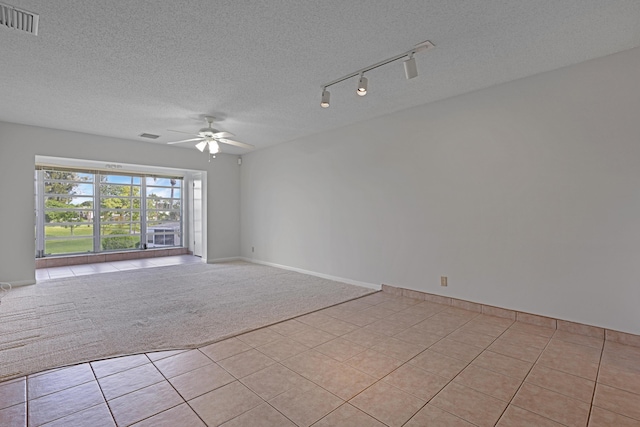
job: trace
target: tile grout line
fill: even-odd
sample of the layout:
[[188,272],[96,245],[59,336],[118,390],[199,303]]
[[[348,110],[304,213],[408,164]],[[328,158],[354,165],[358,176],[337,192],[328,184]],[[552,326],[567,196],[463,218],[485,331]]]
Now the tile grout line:
[[101,394],[102,394],[105,404],[108,410],[112,420],[115,426],[117,426],[117,421],[116,423],[115,417],[112,411],[108,401],[105,396],[94,369],[90,362],[86,362],[88,363]]
[[[506,332],[515,323],[515,319],[511,324],[511,325],[496,337],[494,339],[491,343],[469,362],[450,380],[433,396],[415,413],[406,421],[403,425],[407,423],[419,412],[427,406],[435,397],[458,377],[458,375],[473,363],[480,355],[486,351],[491,344],[492,344]],[[480,313],[465,323],[441,338],[426,349],[421,352],[420,354],[427,350],[431,347],[444,339],[453,333],[457,331],[470,322],[474,319],[484,314]],[[457,415],[436,406],[439,409],[447,413],[472,424],[471,421],[462,418]],[[487,395],[471,387],[468,387],[475,391]],[[451,357],[452,356],[442,355],[447,357]],[[441,355],[441,353],[435,352]],[[418,356],[417,354],[414,358]],[[459,358],[455,360],[460,360]],[[486,395],[492,397],[494,396]]]
[[[448,334],[439,339],[439,340],[435,342],[405,362],[404,362],[399,366],[388,373],[381,378],[378,379],[368,386],[347,400],[345,400],[345,403],[349,403],[349,401],[355,398],[369,389],[375,385],[382,381],[383,378],[398,370],[400,368],[416,357],[421,354],[425,351],[430,347],[445,338]],[[435,313],[421,321],[409,327],[404,329],[403,331],[407,330],[413,326],[426,320],[436,315],[441,313],[447,309],[445,307],[444,309],[439,311],[440,312]],[[357,368],[350,365],[344,365],[349,366],[356,370],[365,374],[371,376],[371,375]],[[394,314],[396,314],[401,312],[408,308],[412,307],[410,306],[395,312]],[[377,320],[375,321],[382,320],[383,320],[390,316],[394,315],[393,314],[391,315],[387,316]],[[385,338],[393,338],[393,336],[384,335]],[[395,386],[388,384],[394,388],[399,389],[396,386],[395,388]],[[418,411],[422,409],[426,404],[426,403],[418,410]],[[369,414],[368,415],[374,418],[373,415]],[[343,338],[345,339],[349,341],[350,341],[348,338]],[[361,330],[365,327],[360,327]],[[366,348],[371,350],[371,347]],[[465,324],[469,322],[471,319],[469,321],[465,322]],[[413,396],[411,393],[407,393],[409,394]],[[352,341],[351,342],[358,344]],[[344,362],[340,362],[338,363],[342,363]],[[402,391],[404,390],[398,389],[400,390]],[[383,421],[377,420],[381,422]],[[459,326],[462,327],[463,325]],[[458,327],[456,330],[459,329]],[[354,406],[355,408],[355,405],[351,405]],[[418,304],[413,304],[416,305]],[[374,323],[376,322],[371,322]]]
[[[259,395],[246,384],[239,378],[234,375],[203,352],[198,348],[197,350],[206,357],[210,359],[212,363],[219,367],[229,374],[233,378],[238,382],[248,389],[264,402],[264,403],[268,405],[294,424],[295,425],[296,423],[272,405],[266,400]],[[255,347],[250,346],[250,345],[246,343],[244,344],[249,345],[250,349],[242,351],[226,358],[219,360],[224,360],[235,356],[239,354],[245,353],[253,349],[271,359],[272,358],[263,353]],[[243,415],[248,412],[263,404],[260,404],[245,411],[223,422],[223,424],[228,422]],[[192,400],[199,397],[230,384],[228,383],[193,398]],[[290,370],[290,369],[283,365],[278,361],[273,360],[275,363],[263,369],[267,369],[269,367],[278,364],[283,367]],[[187,400],[186,403],[196,414],[200,419],[200,416],[191,406]],[[247,377],[261,371],[262,369],[255,372],[247,375],[243,378]],[[274,398],[286,392],[286,391],[272,397]],[[202,421],[206,424],[201,418]]]
[[[51,419],[40,425],[44,425],[67,417],[78,413],[95,407],[101,405],[98,402],[97,404],[84,408],[75,411],[64,415],[57,418]],[[49,393],[45,394],[34,399],[35,400],[74,388],[88,384],[92,382],[91,380],[85,382],[68,387]],[[92,367],[90,365],[90,368],[94,377],[93,381],[95,381],[97,385],[104,400],[104,403],[107,403],[106,399],[98,382]],[[29,404],[28,393],[28,381],[27,384],[27,422],[27,426],[29,426],[29,421],[28,408]],[[84,364],[89,364],[89,362],[69,366],[80,366]],[[110,410],[109,412],[114,418]]]
[[[203,423],[204,425],[208,425],[207,424],[194,409],[189,403],[178,391],[161,370],[157,367],[155,363],[156,361],[152,361],[145,352],[145,356],[149,359],[151,363],[154,367],[160,374],[163,378],[166,383],[168,383],[181,399]],[[165,412],[178,406],[183,403],[179,403],[179,404],[166,409],[150,416],[137,421],[135,422],[137,423],[155,416]],[[156,360],[158,361],[166,359],[173,356],[168,357]],[[203,355],[208,358],[206,354],[199,352]],[[177,354],[182,354],[181,352]]]
[[[281,362],[303,354],[313,350],[317,352],[315,348],[323,344],[320,344],[314,347],[310,347],[306,349],[306,350],[302,352],[287,358],[280,361],[273,359],[269,355],[258,349],[258,347],[254,347],[247,343],[244,344],[251,346],[251,349],[255,350],[267,357],[275,361],[275,363],[303,378],[319,388],[334,396],[343,402],[336,408],[323,416],[319,419],[313,422],[312,426],[313,425],[320,421],[327,416],[346,404],[348,404],[350,399],[352,399],[356,395],[347,400],[344,399],[330,391],[325,388],[311,379],[296,371],[288,367]],[[342,304],[342,303],[338,303],[331,306],[320,309],[313,312],[298,316],[291,319],[286,319],[289,320],[296,319],[305,315],[315,313],[325,309],[330,308]],[[263,401],[279,413],[280,413],[294,424],[296,423],[272,405],[271,405],[269,401],[262,399]],[[230,372],[226,370],[223,366],[219,365],[219,366],[233,376],[238,381],[251,390],[251,388],[242,381],[242,379],[236,377]],[[310,325],[304,322],[300,322],[307,326],[315,329],[322,330],[316,326]],[[284,391],[270,398],[273,399],[287,392]],[[352,299],[353,300],[344,301],[343,303],[351,301],[373,294],[369,294],[364,296]],[[334,359],[329,356],[322,354],[325,356],[330,358],[338,363],[343,364],[343,362],[338,361]],[[283,338],[287,338],[297,342],[297,341],[287,336],[280,334]],[[335,336],[331,340],[327,341],[327,342],[343,337],[341,336]],[[327,316],[333,319],[341,320],[331,316]],[[244,352],[236,353],[239,354],[246,352],[251,350],[245,350]],[[254,373],[247,375],[242,378],[246,378]],[[274,325],[270,325],[263,328],[265,329]],[[360,372],[362,371],[352,367]],[[241,414],[234,418],[238,418]],[[370,414],[366,414],[368,415],[374,417]],[[235,355],[228,357],[234,357]],[[368,376],[369,374],[364,373]],[[281,321],[277,323],[282,323]],[[276,331],[272,331],[276,333]],[[328,333],[330,332],[324,331]],[[270,343],[264,344],[266,345]],[[372,385],[376,383],[374,382]],[[376,292],[372,293],[375,294]],[[240,340],[243,342],[245,341]],[[303,345],[305,344],[300,343]],[[262,398],[261,396],[258,397]],[[360,328],[362,327],[357,327]],[[345,335],[347,334],[342,334]],[[225,359],[220,359],[223,360]],[[348,366],[350,365],[345,365]]]
[[26,398],[25,406],[26,416],[25,414],[26,423],[26,427],[30,426],[29,406],[30,406],[29,398],[28,375],[26,375],[25,378],[25,400]]
[[[518,387],[516,391],[511,398],[500,416],[496,422],[496,424],[501,420],[509,406],[510,406],[520,390],[521,390],[526,380],[542,355],[547,348],[556,332],[550,337],[542,350],[527,372],[521,383]],[[550,420],[554,422],[558,422],[540,414],[535,413],[536,414],[546,419]],[[521,408],[517,405],[513,405],[519,408],[534,413],[525,408]]]
[[[601,362],[598,362],[598,368],[596,372],[596,380],[591,380],[586,377],[560,369],[543,365],[538,365],[550,370],[557,371],[561,373],[581,379],[594,382],[594,391],[595,389],[595,384],[597,384],[597,374],[599,373],[600,367]],[[543,389],[554,392],[566,397],[585,403],[587,402],[559,391],[553,390],[544,386],[536,384],[532,384]],[[566,344],[576,345],[582,347],[595,349],[596,348],[585,345],[559,339],[556,339]],[[603,353],[604,346],[603,342],[603,348],[599,351],[601,352],[600,361]],[[545,347],[546,348],[548,344],[552,342],[553,336]],[[539,356],[534,363],[534,367],[537,363],[539,358]]]
[[[381,378],[378,379],[368,386],[348,399],[349,400],[344,400],[345,403],[349,403],[350,401],[375,385],[379,383],[387,376],[396,371],[406,364],[408,364],[410,360],[414,360],[413,359],[421,354],[432,346],[436,344],[448,336],[452,333],[458,330],[470,322],[475,318],[482,314],[483,313],[478,313],[478,314],[461,325],[452,331],[445,335],[440,338],[440,339],[433,343],[428,347],[423,350],[408,360],[404,362],[399,366],[388,373]],[[408,329],[415,325],[424,321],[425,321],[430,318],[446,311],[449,307],[445,307],[445,308],[436,313],[433,314],[429,316],[423,320],[415,324],[404,329],[403,331]],[[424,405],[420,407],[416,413],[423,409],[429,402],[432,399],[429,399]],[[413,306],[409,306],[407,307],[406,307],[401,310],[396,311],[394,314],[402,312],[403,311],[412,307]],[[365,372],[361,371],[361,370],[351,366],[353,368],[360,372],[361,372],[367,375],[371,375]],[[391,384],[387,384],[390,386],[394,388],[404,392],[404,390],[399,389]],[[377,420],[373,415],[362,411],[373,418]],[[455,379],[455,375],[454,378],[449,381],[443,388]],[[404,424],[410,420],[414,415],[415,417],[415,412]],[[395,336],[389,336],[385,335],[385,337],[390,338],[388,337],[392,338]],[[383,317],[383,318],[377,320],[382,320],[386,318],[387,317]],[[413,396],[413,394],[405,392],[406,393],[412,396]],[[358,328],[363,329],[363,326]],[[348,340],[348,337],[344,339]],[[308,350],[312,350],[314,348],[312,348]],[[339,361],[338,361],[340,363],[344,363]],[[319,385],[314,382],[314,384]],[[382,422],[383,421],[379,420],[378,421]],[[418,304],[414,304],[412,305],[416,305]],[[316,329],[320,329],[318,328],[316,327]],[[474,359],[472,361],[476,359],[474,357]],[[351,365],[347,365],[345,366],[349,366]],[[354,407],[358,408],[355,406],[354,406]],[[452,414],[452,415],[456,416],[453,414]],[[338,338],[340,337],[335,337]],[[498,338],[497,336],[496,339]],[[469,364],[471,363],[470,361]]]
[[599,374],[602,362],[602,360],[606,343],[606,339],[603,343],[602,348],[600,353],[600,357],[594,383],[594,388],[592,394],[591,401],[588,413],[587,420],[587,426],[590,421],[594,405],[596,389],[597,389],[598,383]]
[[[441,337],[435,342],[408,360],[404,362],[399,366],[388,373],[381,378],[378,379],[373,383],[354,395],[349,399],[344,402],[349,404],[349,401],[353,399],[372,387],[377,384],[383,381],[383,378],[391,374],[410,362],[410,361],[414,359],[423,353],[434,345],[446,338],[450,335],[469,323],[474,319],[483,314],[479,313],[459,326],[452,331]],[[430,399],[426,401],[424,405],[423,405],[413,414],[411,416],[403,425],[409,422],[415,415],[418,412],[428,405],[428,404],[433,398],[437,396],[437,394],[448,385],[457,377],[458,373],[441,388],[440,391]],[[413,326],[439,314],[444,312],[452,306],[445,306],[445,308],[429,316],[423,320],[409,327],[404,329],[403,331],[407,330]],[[396,387],[391,384],[386,384],[392,387],[408,394],[417,398],[418,397],[414,395]],[[492,343],[496,340],[510,328],[515,322],[515,319],[509,327],[494,339]],[[466,365],[460,372],[470,365],[484,350],[483,350]],[[395,312],[394,315],[401,312],[412,307],[412,305],[401,310]],[[373,418],[385,424],[387,424],[379,420],[372,415],[366,412],[362,411]],[[368,375],[367,373],[360,370],[354,367],[355,369]],[[451,414],[457,418],[463,419],[454,414]],[[392,338],[395,336],[389,336],[385,335],[386,338],[390,337]],[[384,317],[378,320],[384,320],[387,317]],[[357,406],[351,405],[356,408],[360,410]],[[440,304],[429,301],[424,302],[430,302],[436,304]],[[449,411],[444,411],[446,412],[450,414]],[[448,357],[452,356],[442,355]],[[435,352],[441,355],[441,353]],[[460,360],[459,358],[455,360]],[[363,327],[360,327],[361,330]]]
[[[365,390],[377,383],[379,380],[373,383],[355,395],[348,399],[343,399],[314,381],[306,377],[302,374],[290,368],[278,361],[275,362],[310,382],[316,386],[329,393],[342,401],[340,405],[328,413],[324,415],[319,419],[312,423],[310,427],[316,424],[324,418],[337,410],[344,405],[348,404],[359,410],[361,410],[355,406],[350,404],[349,401]],[[317,351],[314,346],[303,352],[283,360],[287,360],[310,351]],[[362,411],[364,413],[384,424],[386,424],[376,418],[372,415]],[[370,375],[359,370],[358,369],[345,364],[345,365],[354,369],[366,375]],[[323,354],[325,356],[343,365],[343,363]],[[286,391],[273,397],[272,399],[285,393]],[[273,407],[268,401],[266,403]],[[290,421],[297,425],[293,420]],[[289,419],[286,415],[282,414],[288,419]],[[340,336],[336,336],[336,338],[340,338]],[[274,407],[274,409],[278,409]]]
[[[598,367],[596,375],[596,380],[594,380],[594,390],[592,393],[592,397],[588,414],[587,423],[588,424],[593,404],[593,400],[595,393],[595,389],[597,385],[597,374],[599,373],[604,347],[606,341],[603,341],[603,346],[601,350],[600,360],[598,363]],[[537,358],[518,390],[518,392],[528,377],[532,369],[537,365],[540,358],[548,346],[554,338],[558,328],[556,330],[543,350]],[[545,390],[553,392],[568,398],[577,400],[586,403],[586,402],[558,391],[550,389],[541,385],[533,384]],[[587,378],[555,368],[547,367],[546,368],[583,379],[588,380]],[[513,405],[519,408],[536,414],[559,424],[559,421],[553,420],[543,415],[515,405]],[[583,347],[592,348],[592,347],[558,339],[559,341]],[[538,365],[544,367],[544,365]]]

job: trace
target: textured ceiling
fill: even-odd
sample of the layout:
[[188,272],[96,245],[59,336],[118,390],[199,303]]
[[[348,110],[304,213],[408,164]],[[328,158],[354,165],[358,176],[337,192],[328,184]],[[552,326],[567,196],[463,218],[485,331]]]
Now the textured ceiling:
[[[223,120],[215,126],[236,134],[235,139],[262,148],[304,136],[639,46],[640,42],[640,0],[480,0],[476,1],[428,0],[348,0],[190,1],[116,0],[12,0],[14,5],[41,15],[38,37],[0,27],[3,56],[0,62],[0,120],[142,141],[137,135],[144,132],[162,135],[152,144],[184,139],[166,129],[194,132],[206,124],[201,117],[209,113]],[[368,73],[370,94],[362,98],[355,95],[356,78],[331,87],[331,107],[323,110],[319,105],[322,84],[402,52],[427,39],[437,48],[417,55],[419,77],[405,81],[401,60]],[[224,147],[225,152],[242,153],[240,149]]]

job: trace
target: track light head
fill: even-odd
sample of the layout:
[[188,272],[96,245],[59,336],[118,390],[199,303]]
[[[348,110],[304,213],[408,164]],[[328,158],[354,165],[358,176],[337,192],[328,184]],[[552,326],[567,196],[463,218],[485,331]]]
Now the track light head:
[[413,53],[411,53],[408,59],[403,62],[405,71],[406,79],[411,79],[417,77],[418,74],[416,62],[414,56],[413,58]]
[[327,88],[324,88],[322,94],[321,104],[320,104],[322,108],[328,108],[330,104],[330,92],[325,89]]
[[368,79],[361,74],[358,82],[357,93],[360,96],[365,96],[367,93]]
[[365,67],[322,85],[322,97],[321,106],[325,108],[329,107],[329,94],[327,88],[341,82],[345,81],[354,77],[358,77],[358,84],[356,93],[360,96],[366,96],[368,89],[368,79],[363,75],[365,73],[396,61],[403,60],[403,63],[405,71],[406,79],[411,79],[418,76],[418,72],[414,55],[421,52],[432,49],[436,46],[430,41],[426,41],[416,45],[408,51]]
[[196,144],[196,147],[199,151],[204,152],[204,151],[207,146],[207,141],[201,141],[200,143]]

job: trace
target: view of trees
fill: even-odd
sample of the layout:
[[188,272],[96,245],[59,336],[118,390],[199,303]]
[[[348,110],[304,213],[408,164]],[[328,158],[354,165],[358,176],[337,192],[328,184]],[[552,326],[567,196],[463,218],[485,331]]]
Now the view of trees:
[[108,176],[100,176],[100,221],[101,235],[114,237],[102,237],[101,242],[102,250],[130,249],[140,247],[140,213],[141,191],[140,185],[108,183]]
[[[86,221],[87,217],[83,218],[82,212],[67,210],[62,211],[47,211],[46,218],[47,223],[64,223],[60,225],[65,228],[70,227],[70,235],[74,236],[74,227],[84,220]],[[68,208],[70,204],[55,200],[50,199],[45,202],[45,208]]]
[[[94,209],[93,179],[99,179],[100,208],[94,213],[100,217],[100,228],[101,250],[131,249],[139,247],[143,222],[149,227],[171,222],[181,222],[180,201],[181,181],[171,178],[147,178],[138,176],[118,175],[105,175],[80,172],[56,170],[43,170],[44,189],[45,253],[66,253],[91,251],[93,233]],[[145,203],[147,213],[146,218],[141,218],[141,203]],[[145,178],[148,186],[146,197],[142,193],[142,182]],[[177,200],[172,199],[177,193]]]
[[[88,209],[92,209],[91,203],[87,201],[75,205],[72,203],[76,194],[76,188],[82,183],[90,182],[86,176],[80,176],[76,172],[68,171],[46,171],[44,189],[47,196],[45,200],[45,206],[46,210],[45,219],[46,223],[62,223],[61,226],[65,228],[70,228],[70,234],[74,235],[74,228],[78,225],[83,222],[87,223],[89,219],[86,211],[79,211],[78,208]],[[66,182],[53,181],[55,180],[63,180]]]

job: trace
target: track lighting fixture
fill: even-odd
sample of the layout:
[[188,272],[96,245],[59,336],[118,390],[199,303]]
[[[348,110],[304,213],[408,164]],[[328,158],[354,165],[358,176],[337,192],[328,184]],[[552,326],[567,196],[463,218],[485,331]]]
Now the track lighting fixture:
[[361,96],[365,96],[367,93],[367,91],[368,79],[361,74],[358,83],[357,91],[357,95]]
[[327,88],[324,88],[322,93],[322,97],[321,104],[320,104],[322,108],[328,108],[330,104],[330,92],[325,89]]
[[322,86],[322,97],[320,105],[324,108],[329,108],[330,93],[327,88],[333,85],[356,76],[359,76],[357,89],[356,93],[360,96],[367,95],[368,80],[364,75],[364,73],[374,69],[407,57],[403,62],[406,78],[411,79],[417,77],[418,73],[414,54],[431,49],[436,46],[430,41],[426,41],[415,46],[410,50],[399,55],[387,59],[349,74],[345,76],[327,83]]
[[403,62],[404,66],[405,74],[407,80],[410,79],[414,78],[418,75],[416,62],[414,56],[413,58],[413,53],[411,53],[408,59]]

